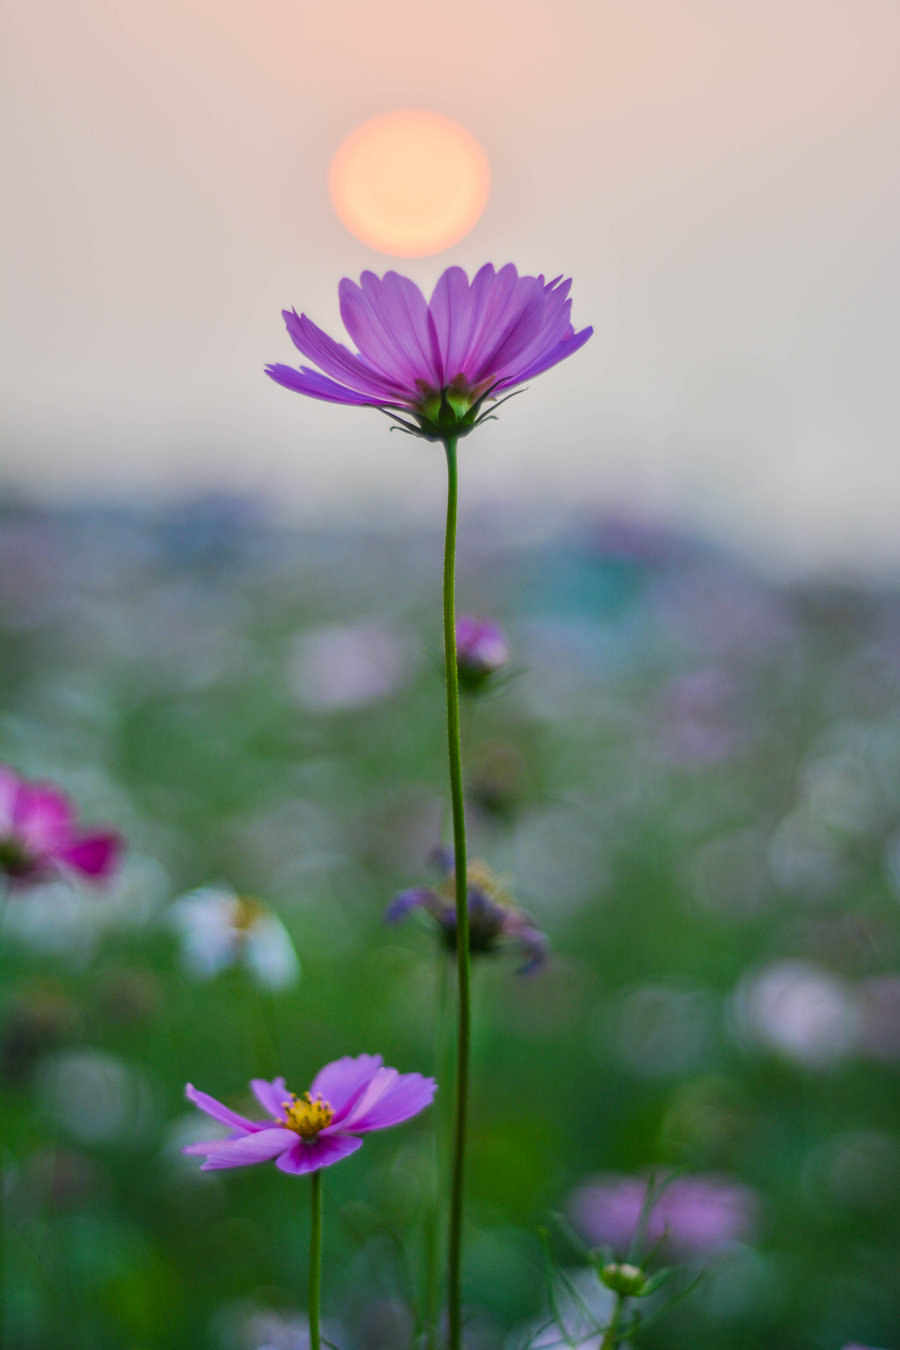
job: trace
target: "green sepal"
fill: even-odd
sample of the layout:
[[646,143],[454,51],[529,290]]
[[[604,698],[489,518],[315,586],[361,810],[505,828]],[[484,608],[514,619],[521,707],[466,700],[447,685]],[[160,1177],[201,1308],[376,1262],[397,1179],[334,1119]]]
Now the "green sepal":
[[490,406],[482,411],[487,400],[491,398],[492,389],[487,389],[476,402],[468,406],[467,396],[449,387],[441,391],[439,399],[436,395],[419,404],[415,409],[410,409],[410,416],[415,420],[406,420],[382,405],[374,405],[406,433],[434,442],[444,442],[451,437],[460,439],[488,420],[493,420],[497,408],[523,390],[516,390],[502,398],[491,402]]

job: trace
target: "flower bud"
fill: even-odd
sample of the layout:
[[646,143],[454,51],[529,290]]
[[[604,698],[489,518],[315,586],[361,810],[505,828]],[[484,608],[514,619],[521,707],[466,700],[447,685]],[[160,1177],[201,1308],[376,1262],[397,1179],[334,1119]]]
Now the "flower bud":
[[467,616],[461,616],[456,623],[457,665],[461,689],[471,693],[476,692],[509,661],[509,652],[505,637],[498,625],[486,620],[480,620]]
[[604,1266],[600,1272],[600,1277],[604,1285],[618,1295],[626,1297],[639,1297],[645,1292],[648,1281],[647,1276],[644,1271],[634,1265],[626,1263],[611,1263]]

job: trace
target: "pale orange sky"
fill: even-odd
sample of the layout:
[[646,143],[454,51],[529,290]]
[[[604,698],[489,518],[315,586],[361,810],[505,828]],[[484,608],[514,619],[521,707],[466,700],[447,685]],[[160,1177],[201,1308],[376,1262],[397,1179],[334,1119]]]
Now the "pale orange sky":
[[[629,504],[786,560],[900,561],[898,435],[900,156],[900,7],[895,0],[478,0],[441,8],[416,1],[307,3],[174,0],[29,0],[6,15],[7,228],[3,350],[7,482],[52,495],[170,494],[197,487],[248,487],[319,516],[358,502],[433,511],[444,487],[435,450],[388,433],[378,414],[318,404],[274,387],[261,374],[264,362],[293,360],[279,310],[293,304],[338,335],[337,280],[396,265],[429,289],[445,265],[513,261],[523,270],[572,274],[576,326],[593,323],[596,337],[568,363],[545,375],[464,448],[465,501],[521,497],[534,503]],[[493,193],[476,229],[449,253],[398,262],[364,247],[337,222],[328,199],[327,169],[338,144],[363,119],[400,107],[427,107],[460,121],[482,142],[492,167]]]

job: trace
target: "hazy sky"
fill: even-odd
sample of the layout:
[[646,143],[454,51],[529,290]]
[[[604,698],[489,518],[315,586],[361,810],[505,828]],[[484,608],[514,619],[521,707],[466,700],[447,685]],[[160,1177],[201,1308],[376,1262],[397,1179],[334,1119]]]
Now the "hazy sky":
[[[395,265],[429,289],[445,265],[514,261],[521,270],[572,274],[575,326],[593,323],[596,337],[578,355],[538,380],[462,449],[464,505],[488,499],[638,508],[647,515],[688,523],[775,557],[886,560],[899,566],[900,284],[900,3],[896,0],[469,0],[443,7],[416,0],[331,0],[27,0],[6,15],[7,214],[3,357],[6,482],[56,496],[168,495],[197,487],[250,487],[301,511],[436,509],[443,490],[441,450],[389,433],[379,414],[316,403],[276,387],[261,375],[264,362],[294,359],[279,313],[292,303],[338,335],[337,280]],[[460,245],[435,257],[398,261],[364,248],[335,218],[327,196],[327,167],[341,140],[366,117],[404,106],[429,108],[461,121],[485,146],[494,189],[480,223]]]

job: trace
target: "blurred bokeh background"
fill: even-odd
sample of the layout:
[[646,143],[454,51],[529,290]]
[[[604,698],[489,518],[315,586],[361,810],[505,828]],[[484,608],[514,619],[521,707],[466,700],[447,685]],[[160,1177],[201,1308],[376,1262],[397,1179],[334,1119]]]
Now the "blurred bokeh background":
[[[465,755],[472,852],[496,870],[552,941],[549,966],[527,978],[504,953],[478,962],[469,1262],[472,1350],[541,1346],[548,1291],[539,1233],[593,1306],[578,1238],[624,1248],[636,1187],[673,1169],[665,1258],[706,1273],[695,1293],[644,1336],[651,1350],[840,1350],[847,1342],[898,1345],[900,1228],[900,593],[897,586],[898,10],[892,2],[462,3],[448,13],[396,0],[381,7],[35,0],[6,16],[8,214],[2,375],[6,413],[0,529],[0,762],[65,789],[87,821],[115,826],[129,842],[122,871],[102,890],[65,882],[13,894],[2,912],[1,1060],[8,1343],[18,1350],[305,1350],[306,1186],[269,1168],[204,1176],[179,1148],[205,1130],[182,1096],[187,1079],[243,1111],[249,1077],[284,1073],[297,1092],[334,1056],[376,1050],[400,1069],[442,1073],[444,955],[424,922],[387,927],[382,914],[397,891],[433,882],[428,856],[447,831],[438,608],[443,480],[439,449],[395,435],[372,412],[302,401],[264,380],[263,364],[292,358],[278,311],[292,303],[337,335],[337,279],[395,265],[429,289],[444,265],[515,261],[521,270],[574,275],[574,320],[596,336],[461,447],[460,607],[507,630],[511,666],[466,713]],[[414,1343],[429,1295],[429,1219],[439,1107],[327,1173],[327,1334],[345,1350],[394,1350]],[[426,108],[460,121],[486,150],[492,189],[480,221],[449,253],[402,260],[369,250],[340,225],[328,200],[328,167],[342,140],[365,120],[396,108]],[[206,944],[216,899],[256,896],[235,965]]]
[[[506,536],[473,513],[462,533],[460,599],[504,622],[514,656],[506,679],[467,710],[465,736],[472,853],[496,869],[553,942],[546,969],[518,977],[514,952],[478,960],[468,1287],[481,1346],[523,1347],[546,1307],[537,1227],[550,1227],[555,1260],[577,1270],[584,1260],[553,1216],[562,1212],[623,1250],[623,1218],[596,1218],[581,1191],[597,1173],[633,1178],[674,1167],[705,1189],[687,1194],[667,1255],[708,1271],[697,1292],[646,1338],[648,1346],[837,1350],[854,1335],[889,1347],[898,1322],[900,1034],[900,598],[891,590],[820,583],[765,584],[711,548],[613,523],[587,522],[555,545]],[[440,534],[278,529],[223,498],[158,513],[6,509],[2,519],[2,759],[66,786],[86,820],[117,825],[130,845],[121,874],[103,890],[57,885],[14,894],[5,907],[2,1058],[12,1341],[16,1346],[303,1347],[306,1185],[266,1167],[203,1176],[178,1145],[210,1132],[181,1096],[186,1080],[245,1110],[249,1077],[283,1072],[299,1092],[322,1063],[345,1052],[378,1051],[403,1070],[440,1071],[438,1002],[444,953],[425,923],[387,927],[383,910],[398,891],[433,881],[427,858],[446,826],[437,585]],[[435,1112],[381,1137],[328,1173],[326,1300],[341,1347],[410,1344],[409,1302],[422,1309]],[[277,950],[204,979],[205,937],[175,898],[212,882],[258,897],[281,918],[303,966],[299,983]]]

